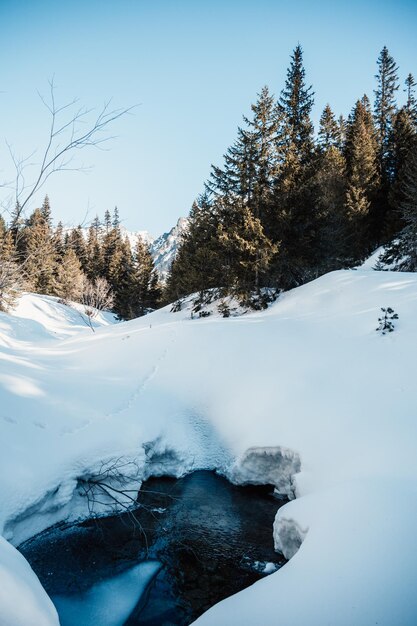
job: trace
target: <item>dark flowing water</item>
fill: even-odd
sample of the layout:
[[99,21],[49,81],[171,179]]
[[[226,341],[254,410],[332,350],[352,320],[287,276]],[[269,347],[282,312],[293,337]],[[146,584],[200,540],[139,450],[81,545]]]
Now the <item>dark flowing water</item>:
[[178,480],[169,478],[153,478],[144,483],[138,497],[139,506],[132,515],[128,513],[108,518],[93,519],[77,525],[60,525],[33,538],[19,548],[30,563],[48,593],[56,603],[63,626],[184,626],[189,624],[212,605],[244,588],[282,566],[285,560],[273,550],[272,527],[276,512],[286,501],[274,498],[272,487],[237,487],[212,472],[198,471]]

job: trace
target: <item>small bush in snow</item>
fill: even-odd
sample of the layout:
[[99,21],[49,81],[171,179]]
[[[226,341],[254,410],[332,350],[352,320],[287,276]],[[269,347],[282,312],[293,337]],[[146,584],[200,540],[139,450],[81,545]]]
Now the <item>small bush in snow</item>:
[[180,299],[178,300],[172,304],[171,308],[171,312],[175,313],[181,311],[182,309],[182,302]]
[[381,306],[382,315],[378,319],[379,325],[375,330],[383,335],[394,330],[395,327],[393,321],[394,320],[398,319],[398,314],[394,312],[394,311],[391,307],[383,308]]
[[223,300],[219,303],[218,308],[218,310],[221,315],[225,318],[231,317],[230,316],[230,312],[231,314],[230,308],[227,302]]

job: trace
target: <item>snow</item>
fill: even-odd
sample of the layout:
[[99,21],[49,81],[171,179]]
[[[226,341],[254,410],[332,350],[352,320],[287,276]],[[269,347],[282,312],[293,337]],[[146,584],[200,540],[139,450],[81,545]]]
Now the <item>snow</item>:
[[[123,464],[119,478],[136,489],[147,476],[167,473],[177,476],[196,469],[217,469],[235,482],[272,482],[278,493],[295,498],[279,510],[273,530],[275,546],[291,559],[283,568],[211,609],[195,622],[200,625],[309,625],[411,625],[417,622],[417,597],[414,590],[417,573],[417,454],[417,391],[414,366],[417,340],[417,275],[374,271],[360,268],[331,273],[281,296],[267,311],[222,319],[213,305],[210,317],[191,319],[191,301],[175,314],[167,307],[140,319],[114,325],[105,320],[95,333],[83,326],[78,314],[49,298],[26,295],[15,316],[0,315],[1,374],[0,379],[0,532],[15,545],[55,522],[89,514],[82,482],[103,472],[103,464]],[[16,616],[12,616],[7,598],[0,596],[0,621],[7,614],[7,626],[26,623],[19,617],[27,587],[22,573],[21,601],[15,601]],[[389,306],[399,315],[394,332],[383,336],[375,331],[381,307]],[[20,577],[19,561],[7,563],[0,576],[0,589],[6,576]],[[47,607],[47,597],[38,588],[37,603]],[[57,624],[54,615],[36,624]],[[2,564],[4,546],[13,551],[3,540],[0,555]]]
[[162,282],[166,281],[173,261],[177,253],[180,242],[183,235],[187,230],[189,221],[188,218],[180,217],[178,220],[176,225],[168,232],[161,235],[153,241],[150,246],[151,255],[152,255],[156,269]]
[[100,582],[84,593],[70,596],[54,596],[53,601],[59,612],[61,626],[71,625],[75,623],[84,626],[123,626],[131,614],[152,579],[159,569],[160,564],[152,561],[147,561],[136,566],[111,579]]
[[[28,346],[51,340],[62,339],[84,333],[88,334],[92,332],[88,324],[89,320],[84,312],[84,307],[76,302],[69,306],[60,303],[58,298],[27,293],[21,297],[11,315],[0,315],[0,346],[7,345],[13,345],[17,347],[25,341]],[[99,312],[91,321],[94,329],[114,324],[116,320],[114,315],[108,312]]]
[[[154,265],[161,281],[165,282],[172,264],[177,252],[181,238],[188,226],[189,219],[181,216],[175,225],[168,231],[155,238],[147,230],[131,231],[122,225],[119,226],[122,238],[128,240],[132,249],[135,250],[139,238],[146,243],[149,247],[151,255],[154,261]],[[83,228],[82,233],[87,240],[89,228]],[[66,230],[69,232],[74,229],[70,228]]]
[[0,624],[4,626],[59,626],[58,616],[55,607],[43,590],[37,578],[24,558],[16,549],[0,537]]

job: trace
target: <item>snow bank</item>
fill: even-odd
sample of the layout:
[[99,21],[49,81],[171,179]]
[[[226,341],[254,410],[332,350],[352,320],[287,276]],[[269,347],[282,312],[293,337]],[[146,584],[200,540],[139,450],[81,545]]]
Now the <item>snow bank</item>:
[[[126,478],[135,489],[147,475],[167,473],[178,476],[198,468],[216,469],[238,483],[262,482],[274,484],[280,493],[294,494],[297,498],[281,508],[273,530],[277,548],[292,558],[286,566],[247,590],[209,610],[197,623],[218,625],[257,624],[319,625],[416,624],[417,602],[414,591],[417,562],[417,547],[413,525],[416,518],[417,457],[414,450],[417,439],[417,392],[414,369],[417,340],[417,275],[359,270],[334,272],[281,296],[267,311],[223,320],[214,310],[209,317],[190,319],[189,309],[170,314],[170,306],[138,320],[74,334],[62,324],[64,340],[45,331],[41,343],[31,320],[0,315],[1,369],[0,374],[0,530],[14,544],[56,521],[87,514],[88,508],[82,487],[89,478],[99,476],[105,463],[131,462],[136,470]],[[399,315],[395,331],[383,337],[375,331],[380,307],[392,307]]]
[[288,449],[277,446],[275,447],[254,447],[247,450],[235,462],[234,466],[228,471],[227,475],[230,481],[242,485],[253,484],[257,485],[262,484],[274,484],[277,495],[293,498],[294,494],[293,477],[301,470],[301,462],[298,453]]
[[22,555],[0,536],[0,624],[7,626],[59,626],[58,616],[55,608],[51,601],[43,590],[38,579]]

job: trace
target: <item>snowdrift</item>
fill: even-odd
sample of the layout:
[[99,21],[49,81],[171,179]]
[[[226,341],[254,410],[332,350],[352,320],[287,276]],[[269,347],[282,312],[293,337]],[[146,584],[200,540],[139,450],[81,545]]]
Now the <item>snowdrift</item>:
[[[80,485],[119,459],[134,471],[123,478],[138,488],[147,476],[166,473],[178,476],[195,469],[217,469],[235,482],[274,483],[277,491],[296,499],[280,509],[273,530],[276,547],[292,560],[278,572],[211,609],[195,623],[206,625],[321,625],[416,624],[417,598],[414,589],[417,572],[417,541],[414,528],[417,517],[417,391],[413,366],[417,342],[417,275],[359,270],[334,272],[281,296],[267,311],[226,319],[215,315],[193,320],[188,308],[173,314],[166,308],[138,320],[91,330],[75,328],[71,313],[57,313],[57,303],[38,296],[27,296],[27,306],[46,310],[46,318],[0,316],[0,437],[2,470],[0,474],[0,533],[15,545],[54,522],[88,514]],[[22,587],[12,598],[0,594],[0,618],[9,626],[26,623],[20,614],[27,587],[22,573]],[[383,336],[375,331],[381,307],[389,306],[399,315],[394,332]],[[22,557],[3,559],[3,550],[14,551],[6,542],[0,543],[1,581],[13,574],[18,579]],[[57,624],[57,619],[33,574],[34,595],[45,617],[36,624]]]

